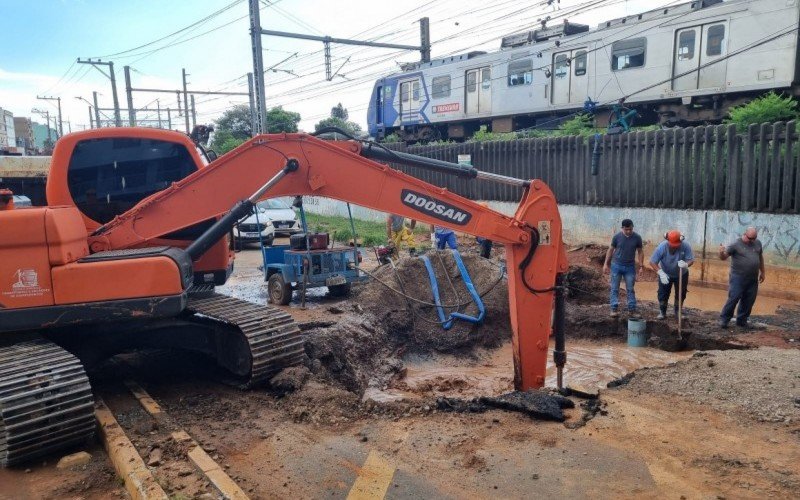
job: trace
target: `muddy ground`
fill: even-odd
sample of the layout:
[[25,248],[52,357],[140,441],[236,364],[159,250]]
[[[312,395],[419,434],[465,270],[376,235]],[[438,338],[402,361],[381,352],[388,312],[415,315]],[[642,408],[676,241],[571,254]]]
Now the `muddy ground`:
[[[430,289],[420,261],[401,261],[396,273],[386,266],[375,271],[377,280],[358,289],[348,301],[312,293],[304,310],[295,303],[287,307],[307,334],[307,366],[286,373],[270,387],[244,392],[217,383],[198,358],[177,353],[138,356],[139,381],[186,431],[214,451],[236,482],[254,498],[346,497],[355,483],[366,476],[384,484],[390,497],[528,497],[532,491],[549,496],[647,498],[797,498],[800,494],[800,378],[800,307],[785,305],[775,314],[756,318],[763,329],[752,332],[717,330],[715,312],[691,309],[691,293],[687,303],[687,343],[674,343],[675,321],[649,322],[655,346],[669,349],[702,349],[675,353],[653,348],[634,349],[624,346],[625,320],[608,317],[607,280],[600,271],[603,249],[584,247],[570,253],[571,271],[568,310],[568,379],[596,387],[646,365],[614,389],[601,389],[598,403],[574,399],[577,408],[565,410],[565,423],[537,421],[522,414],[493,409],[478,414],[442,411],[441,397],[462,398],[499,395],[512,389],[511,355],[505,281],[498,279],[501,260],[496,254],[490,263],[465,251],[465,260],[491,312],[482,326],[459,324],[447,333],[438,326],[434,308],[427,304],[412,302],[388,289],[402,286],[408,295],[430,303]],[[34,464],[31,473],[16,469],[0,473],[0,485],[14,481],[14,488],[0,487],[0,499],[26,496],[104,498],[124,495],[102,451],[93,446],[93,462],[84,470],[58,471],[51,465]],[[266,300],[257,249],[240,253],[234,278],[223,291],[261,304]],[[474,314],[474,306],[467,304],[450,256],[433,256],[445,304],[459,304],[463,312]],[[652,302],[641,307],[647,320],[658,314]]]

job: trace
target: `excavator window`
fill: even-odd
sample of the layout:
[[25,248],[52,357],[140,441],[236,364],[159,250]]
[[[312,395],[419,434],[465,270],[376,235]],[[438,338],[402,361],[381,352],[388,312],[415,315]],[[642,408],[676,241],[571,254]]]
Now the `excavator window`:
[[101,224],[128,210],[144,198],[165,188],[195,171],[197,167],[184,145],[160,140],[127,138],[103,138],[81,141],[75,146],[68,169],[68,186],[75,204],[85,215]]

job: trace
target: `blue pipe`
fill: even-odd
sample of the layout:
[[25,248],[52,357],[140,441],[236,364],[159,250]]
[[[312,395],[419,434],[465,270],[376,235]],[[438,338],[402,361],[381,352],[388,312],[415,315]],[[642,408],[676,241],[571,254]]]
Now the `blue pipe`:
[[472,316],[457,312],[450,313],[449,317],[446,317],[441,302],[436,276],[429,258],[427,255],[421,257],[426,267],[430,281],[438,316],[445,332],[451,328],[456,318],[475,324],[482,322],[485,317],[485,307],[481,298],[477,292],[458,251],[453,248],[452,252],[455,261],[465,285],[478,309],[478,316]]

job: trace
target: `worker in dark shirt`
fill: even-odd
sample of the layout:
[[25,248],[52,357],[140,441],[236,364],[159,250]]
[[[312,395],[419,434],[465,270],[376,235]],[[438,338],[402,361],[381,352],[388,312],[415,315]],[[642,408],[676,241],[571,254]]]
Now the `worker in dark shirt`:
[[757,294],[759,283],[763,283],[765,279],[765,269],[762,245],[757,238],[758,234],[754,227],[748,227],[741,237],[726,247],[721,244],[719,250],[719,256],[722,261],[731,258],[728,298],[721,312],[719,323],[720,327],[727,328],[738,302],[738,307],[736,315],[736,325],[742,328],[751,328],[748,322]]
[[620,282],[624,278],[626,286],[628,312],[631,317],[638,317],[637,304],[634,288],[637,274],[641,275],[644,259],[642,238],[633,231],[633,222],[629,219],[624,219],[621,225],[621,231],[614,235],[605,257],[603,272],[611,275],[610,305],[612,318],[618,316]]

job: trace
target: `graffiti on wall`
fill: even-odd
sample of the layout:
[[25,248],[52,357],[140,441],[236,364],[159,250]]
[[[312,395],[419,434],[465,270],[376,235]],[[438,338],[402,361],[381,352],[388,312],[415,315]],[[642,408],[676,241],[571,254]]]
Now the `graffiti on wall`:
[[741,236],[745,229],[750,226],[756,228],[763,246],[765,255],[768,260],[783,262],[792,265],[800,264],[800,216],[790,215],[763,214],[748,212],[731,213],[727,224],[717,224],[715,230],[720,239],[720,243],[728,243]]

